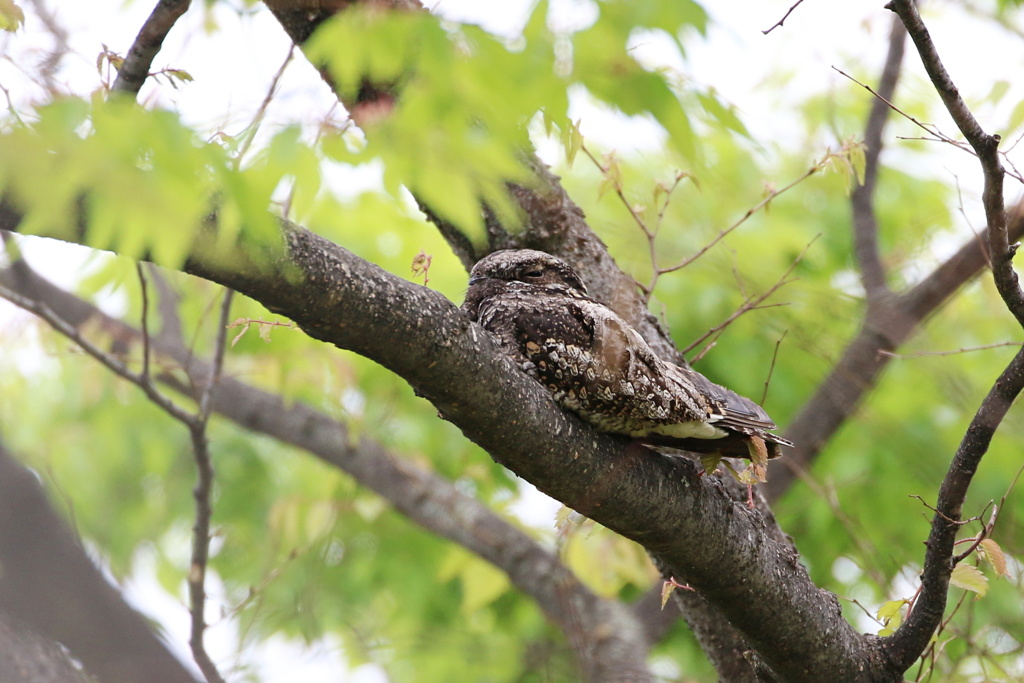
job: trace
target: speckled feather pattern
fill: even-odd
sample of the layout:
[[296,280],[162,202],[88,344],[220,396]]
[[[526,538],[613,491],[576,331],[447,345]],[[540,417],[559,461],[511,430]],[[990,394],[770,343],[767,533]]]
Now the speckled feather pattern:
[[605,305],[590,298],[579,276],[564,262],[543,252],[528,250],[504,250],[485,257],[474,267],[463,308],[492,335],[521,368],[547,386],[557,404],[581,416],[601,431],[627,435],[658,445],[747,457],[747,449],[736,440],[755,435],[767,441],[771,457],[779,455],[778,446],[790,443],[767,431],[776,427],[765,411],[750,400],[712,382],[696,372],[661,360],[631,326]]

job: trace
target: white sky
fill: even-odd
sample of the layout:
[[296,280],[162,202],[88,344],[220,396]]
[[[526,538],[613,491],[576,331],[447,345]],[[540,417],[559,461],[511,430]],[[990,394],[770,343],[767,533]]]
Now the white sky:
[[[848,87],[833,65],[874,85],[884,53],[892,14],[882,8],[883,2],[806,0],[784,24],[765,37],[761,32],[782,17],[792,1],[714,0],[706,3],[717,23],[707,43],[690,45],[687,74],[702,84],[714,84],[725,99],[736,104],[755,139],[788,140],[795,114],[777,87],[765,81],[779,71],[793,74],[787,89],[795,101],[807,94]],[[203,30],[203,3],[196,3],[171,34],[155,66],[186,69],[196,80],[175,90],[164,84],[144,88],[141,99],[149,105],[179,109],[188,122],[200,128],[238,133],[262,101],[272,77],[287,55],[289,43],[269,11],[233,12],[220,2],[212,15],[223,30],[210,35]],[[928,2],[923,11],[952,76],[969,99],[981,99],[996,80],[1016,81],[1024,65],[1024,41],[1014,40],[949,3]],[[90,2],[50,2],[68,33],[72,52],[57,77],[64,88],[82,95],[100,85],[95,62],[103,44],[123,54],[154,3],[101,0]],[[306,650],[279,640],[255,653],[245,653],[266,683],[337,681],[344,666],[343,654],[337,643]],[[298,55],[290,66],[267,120],[270,124],[316,123],[334,101],[316,72]],[[21,69],[32,72],[50,38],[31,13],[22,32],[0,39],[0,82],[16,103],[38,101],[43,93],[25,80]],[[583,104],[572,115],[583,119],[584,134],[606,145],[614,143],[624,152],[657,144],[660,135],[649,124],[628,122]],[[141,568],[127,592],[141,608],[160,619],[186,661],[187,615],[182,605],[165,595]],[[478,21],[493,30],[506,33],[521,24],[530,3],[520,0],[499,3],[474,0],[442,0],[435,9],[451,19]],[[30,261],[61,285],[70,285],[79,277],[85,249],[45,242],[37,247],[25,244]],[[969,196],[977,193],[975,160],[963,153],[941,150],[943,154],[927,167],[913,169],[920,175],[961,178]],[[235,662],[235,635],[216,627],[210,634],[214,657],[228,664]],[[549,526],[556,506],[529,496],[521,508],[533,523]],[[1004,106],[991,110],[985,128],[998,131],[1013,103],[1023,98],[1018,84]],[[0,341],[13,327],[23,327],[23,315],[0,300]],[[554,1],[559,17],[586,16],[592,9],[582,0]],[[373,666],[360,668],[344,680],[371,683],[385,679]],[[679,65],[655,43],[640,46],[643,55]],[[910,50],[906,59],[911,73],[922,74],[917,56]],[[947,119],[937,119],[947,133],[955,132]],[[376,181],[346,178],[347,183]]]

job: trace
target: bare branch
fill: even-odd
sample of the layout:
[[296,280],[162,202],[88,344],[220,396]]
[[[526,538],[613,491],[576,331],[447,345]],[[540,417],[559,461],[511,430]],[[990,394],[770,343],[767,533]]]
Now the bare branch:
[[[724,321],[717,326],[713,327],[681,351],[685,354],[696,347],[709,337],[720,333],[741,316],[749,311],[781,305],[785,304],[776,304],[762,305],[762,303],[782,287],[792,281],[789,277],[806,254],[811,245],[818,239],[819,235],[809,242],[791,264],[769,289],[756,296],[747,298],[742,305],[738,308]],[[707,351],[705,350],[697,355],[701,356]]]
[[158,297],[158,306],[161,334],[174,338],[181,338],[183,334],[181,320],[178,310],[179,294],[170,284],[166,276],[153,264],[147,264],[147,268],[149,279],[155,286]]
[[[642,291],[645,302],[649,302],[661,275],[676,270],[676,267],[666,269],[659,266],[657,239],[667,210],[672,200],[672,196],[683,180],[688,178],[696,184],[692,175],[683,171],[677,171],[671,185],[656,184],[654,192],[654,203],[657,210],[653,226],[648,225],[647,220],[640,214],[635,206],[627,199],[613,154],[609,153],[605,159],[613,159],[606,163],[600,162],[585,145],[581,145],[581,149],[603,175],[602,187],[610,184],[623,206],[630,215],[633,221],[643,234],[647,244],[648,258],[651,265],[651,278],[647,284],[636,282],[637,287]],[[713,243],[700,252],[706,251]]]
[[947,143],[971,154],[976,155],[968,144],[944,134],[932,124],[922,122],[913,116],[905,112],[894,104],[886,97],[869,86],[834,66],[832,68],[840,74],[868,91],[889,108],[925,131],[932,137],[928,138],[899,138],[903,139],[916,139]]
[[[1024,349],[1020,349],[996,381],[973,418],[954,457],[941,486],[928,540],[919,598],[907,620],[884,646],[895,662],[908,667],[925,648],[942,619],[946,604],[950,577],[957,560],[952,553],[967,491],[996,430],[1015,399],[1024,388]],[[978,156],[984,177],[983,201],[987,222],[988,243],[994,280],[1004,303],[1020,324],[1024,326],[1024,297],[1012,266],[1012,257],[1017,248],[1009,246],[1007,220],[1003,195],[1003,170],[998,152],[999,136],[986,134],[964,102],[945,68],[912,0],[892,0],[886,7],[896,12],[914,41],[930,79],[950,114]]]
[[913,0],[893,0],[885,6],[895,12],[906,27],[919,52],[924,66],[935,88],[954,121],[978,156],[984,177],[983,202],[987,219],[990,251],[995,284],[1005,303],[1020,325],[1024,326],[1024,293],[1020,288],[1017,275],[1012,266],[1012,260],[1016,247],[1010,248],[1003,192],[1004,171],[998,151],[1000,136],[987,134],[967,106],[944,66],[927,29],[920,16]]
[[1013,346],[1018,347],[1023,344],[1020,342],[1002,342],[973,347],[968,347],[947,351],[923,351],[904,354],[900,354],[883,350],[878,351],[881,354],[896,359],[905,359],[930,356],[943,356],[956,355],[964,353]]
[[942,618],[946,603],[950,576],[955,564],[952,553],[960,523],[963,502],[970,484],[983,456],[987,451],[992,437],[1014,400],[1024,388],[1024,348],[1017,354],[995,382],[971,422],[942,483],[928,541],[921,581],[921,594],[907,620],[893,635],[884,647],[905,671],[925,648]]
[[150,381],[150,357],[148,319],[149,301],[147,281],[143,268],[145,264],[138,262],[136,267],[140,285],[141,305],[140,323],[142,334],[142,353],[143,357],[142,364],[141,379],[147,383]]
[[77,329],[70,325],[54,312],[46,303],[33,300],[5,287],[0,284],[0,296],[40,317],[56,330],[71,340],[84,351],[117,375],[140,387],[151,401],[177,420],[187,424],[193,419],[192,415],[164,396],[148,381],[132,371],[120,360],[104,351],[83,336]]
[[284,60],[272,78],[265,95],[251,121],[245,129],[242,135],[242,141],[235,157],[236,163],[240,163],[250,148],[256,137],[257,133],[287,68],[293,58],[295,47],[293,43],[289,48]]
[[729,226],[723,229],[708,243],[696,252],[673,266],[660,270],[660,275],[682,269],[694,262],[722,240],[738,228],[751,217],[770,204],[772,200],[783,194],[823,169],[833,156],[829,152],[820,161],[816,162],[803,174],[780,189],[771,189],[762,200],[748,209],[739,219]]
[[767,376],[765,380],[763,393],[759,404],[764,405],[767,397],[771,379],[775,368],[780,348],[782,342],[788,334],[788,330],[783,332],[783,333],[775,343],[773,351],[772,357]]
[[194,489],[195,509],[190,567],[188,572],[189,606],[191,625],[189,642],[193,657],[209,683],[223,683],[223,679],[205,648],[204,639],[206,627],[205,614],[206,600],[205,581],[208,563],[212,509],[211,499],[214,475],[206,429],[210,415],[212,395],[220,378],[226,346],[226,334],[233,292],[228,288],[224,294],[219,317],[212,365],[207,381],[203,384],[198,401],[198,411],[193,420],[188,424],[193,447],[193,455],[197,469],[197,482]]
[[148,76],[154,59],[161,48],[164,40],[173,26],[189,7],[191,0],[158,0],[157,4],[139,32],[120,67],[112,88],[115,91],[137,94]]
[[888,117],[889,103],[895,91],[903,58],[906,32],[899,20],[894,18],[889,41],[889,48],[880,81],[877,97],[872,104],[864,135],[865,163],[863,183],[855,186],[851,193],[851,204],[853,219],[854,252],[858,265],[862,284],[869,301],[889,293],[885,270],[880,257],[878,242],[878,224],[874,209],[873,196],[877,181],[880,157],[883,146],[883,132]]
[[797,0],[787,11],[781,19],[772,26],[767,29],[762,31],[765,36],[776,28],[782,27],[784,23],[792,13],[804,0]]

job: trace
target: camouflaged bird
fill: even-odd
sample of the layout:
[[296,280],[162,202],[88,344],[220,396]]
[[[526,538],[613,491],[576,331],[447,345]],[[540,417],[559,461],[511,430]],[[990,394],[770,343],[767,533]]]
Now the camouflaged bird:
[[588,296],[586,287],[578,275],[567,263],[542,251],[525,250],[499,250],[480,260],[472,270],[463,309],[492,334],[521,368],[547,386],[557,404],[579,415],[600,431],[629,436],[651,445],[749,459],[756,463],[781,455],[780,447],[794,444],[768,431],[777,427],[764,410],[754,402],[712,382],[699,373],[661,360],[638,333],[610,308]]

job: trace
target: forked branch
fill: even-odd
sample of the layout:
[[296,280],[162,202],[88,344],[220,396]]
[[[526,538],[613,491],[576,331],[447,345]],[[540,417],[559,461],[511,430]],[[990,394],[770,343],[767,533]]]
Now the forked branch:
[[[929,536],[919,597],[908,619],[883,646],[891,660],[903,669],[909,667],[925,648],[942,619],[946,604],[950,576],[958,559],[953,553],[967,491],[993,436],[1013,402],[1024,388],[1024,348],[1014,357],[995,382],[970,423],[941,486]],[[916,46],[932,83],[953,119],[979,158],[984,178],[983,201],[986,215],[989,253],[996,286],[1008,310],[1024,326],[1024,300],[1011,261],[1016,248],[1009,246],[1003,191],[1003,170],[998,153],[999,136],[987,134],[967,106],[942,63],[934,44],[912,0],[894,0],[886,6],[899,16]]]

